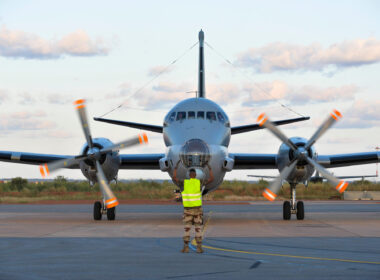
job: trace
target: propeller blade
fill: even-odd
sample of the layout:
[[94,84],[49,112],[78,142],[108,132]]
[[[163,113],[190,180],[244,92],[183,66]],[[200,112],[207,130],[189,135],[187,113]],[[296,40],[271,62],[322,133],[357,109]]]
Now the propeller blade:
[[100,163],[98,162],[100,161],[96,161],[97,175],[98,182],[99,184],[105,200],[105,205],[107,209],[112,208],[118,205],[119,203],[116,197],[108,184],[105,176]]
[[289,147],[294,151],[296,151],[297,150],[297,146],[286,136],[272,123],[266,115],[267,114],[264,113],[260,114],[257,120],[257,121],[259,124],[259,126],[263,126],[268,129],[278,138]]
[[338,111],[335,108],[330,114],[329,116],[322,124],[319,128],[309,140],[305,146],[305,150],[309,149],[331,126],[337,121],[341,118],[342,118],[342,114]]
[[309,164],[313,165],[316,170],[333,185],[336,186],[336,190],[342,193],[345,191],[348,185],[348,183],[343,180],[340,180],[333,175],[323,167],[315,161],[312,159],[308,157],[306,157],[306,161],[307,160]]
[[105,153],[111,151],[119,150],[124,148],[128,148],[139,144],[147,144],[148,142],[148,138],[145,132],[137,136],[121,142],[114,145],[100,150],[99,153]]
[[282,181],[286,179],[294,169],[298,161],[296,160],[291,163],[291,164],[287,166],[283,169],[278,177],[273,181],[269,187],[270,188],[266,188],[262,194],[264,197],[270,201],[274,201],[276,199],[278,191],[279,191],[282,185]]
[[82,127],[87,143],[89,146],[89,148],[93,148],[93,144],[89,126],[88,121],[87,115],[85,107],[85,100],[83,99],[79,99],[74,102],[75,107],[78,111],[78,113]]
[[41,172],[42,177],[46,177],[47,176],[52,172],[58,169],[64,168],[68,168],[74,165],[79,163],[82,158],[80,155],[79,157],[75,157],[66,159],[60,160],[45,164],[39,166],[40,174]]

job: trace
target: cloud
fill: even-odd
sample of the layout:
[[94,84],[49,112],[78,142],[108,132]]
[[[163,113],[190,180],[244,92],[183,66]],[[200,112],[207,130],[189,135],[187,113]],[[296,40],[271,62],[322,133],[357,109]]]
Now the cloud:
[[31,105],[36,103],[36,98],[31,95],[31,94],[27,92],[23,92],[25,93],[22,93],[18,95],[20,99],[19,103],[23,105]]
[[160,66],[157,66],[153,67],[148,70],[148,76],[150,76],[154,77],[161,74],[166,73],[168,73],[172,71],[173,70],[169,67],[165,66],[158,65]]
[[[369,101],[360,99],[356,101],[346,112],[342,112],[343,114],[343,119],[337,124],[336,128],[359,128],[364,129],[362,128],[380,127],[380,100],[373,100]],[[376,141],[379,139],[375,139]]]
[[359,91],[358,87],[354,85],[344,85],[339,87],[330,87],[324,88],[312,86],[303,86],[299,88],[290,89],[290,91],[286,99],[291,101],[291,103],[295,104],[320,103],[349,100],[354,98],[355,94]]
[[0,104],[2,104],[10,99],[9,96],[8,92],[6,90],[2,89],[0,89]]
[[137,104],[146,108],[166,108],[186,98],[193,97],[189,93],[185,93],[191,88],[188,84],[184,83],[161,82],[154,86],[153,86],[151,90],[145,90],[138,93],[137,99]]
[[86,32],[82,30],[78,30],[64,36],[58,40],[47,40],[42,38],[37,35],[31,33],[27,33],[19,30],[10,30],[3,26],[0,29],[0,55],[5,57],[31,59],[56,59],[65,56],[86,56],[107,55],[109,50],[104,45],[103,41],[99,38],[95,40],[91,39]]
[[224,105],[228,105],[234,102],[239,101],[237,100],[241,97],[242,91],[241,87],[240,89],[236,84],[230,83],[224,83],[220,84],[212,84],[206,85],[206,97],[209,98],[214,101],[223,106]]
[[380,61],[380,41],[374,38],[357,39],[334,44],[326,48],[317,43],[312,44],[308,46],[302,46],[278,42],[269,44],[260,48],[252,48],[238,55],[235,64],[241,67],[251,68],[260,73],[270,73],[276,71],[329,71],[334,68],[341,69],[351,67],[356,67],[364,65],[376,63]]
[[65,94],[51,93],[53,94],[48,94],[45,98],[46,100],[49,104],[62,105],[70,104],[74,102],[74,98],[72,96]]
[[25,111],[10,113],[12,114],[3,114],[0,119],[0,131],[7,131],[28,130],[33,130],[48,129],[55,128],[56,124],[52,121],[44,120],[46,113],[40,110],[41,111],[29,112]]
[[243,102],[242,106],[253,106],[259,104],[263,105],[278,100],[285,100],[289,103],[297,105],[338,101],[343,101],[352,99],[359,90],[358,86],[352,85],[346,85],[334,87],[326,87],[326,88],[309,85],[300,86],[300,87],[288,85],[288,84],[282,81],[274,81],[272,82],[250,83],[243,86],[243,91],[247,94],[247,98]]
[[242,89],[244,93],[248,95],[243,104],[243,106],[249,106],[256,105],[259,103],[264,104],[275,100],[282,99],[289,94],[290,90],[289,86],[285,82],[281,81],[274,81],[272,82],[250,83],[245,84]]

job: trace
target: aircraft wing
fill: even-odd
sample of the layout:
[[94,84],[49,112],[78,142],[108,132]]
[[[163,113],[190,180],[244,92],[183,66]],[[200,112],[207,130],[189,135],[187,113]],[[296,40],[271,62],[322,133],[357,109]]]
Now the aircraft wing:
[[[242,133],[248,132],[256,130],[262,129],[265,127],[258,125],[260,124],[249,124],[251,125],[247,125],[231,127],[231,133],[232,135]],[[275,121],[271,122],[276,126],[288,124],[301,121],[305,121],[310,119],[310,117],[301,117],[297,118],[283,120]]]
[[[318,155],[317,162],[326,168],[330,168],[348,166],[376,163],[380,162],[380,152],[365,152],[361,153],[342,154],[332,155]],[[237,153],[230,153],[229,155],[234,161],[234,165],[233,169],[277,169],[276,159],[278,154],[259,154]]]
[[341,167],[345,166],[360,165],[365,164],[376,163],[380,162],[380,152],[365,152],[361,153],[344,154],[330,155],[318,155],[317,159],[318,163],[327,168]]
[[[55,161],[65,159],[72,158],[75,156],[63,155],[44,154],[30,153],[23,152],[5,151],[0,151],[0,161],[7,162],[23,164],[36,165],[38,165]],[[76,165],[69,167],[72,169],[78,169],[80,165]]]
[[164,132],[163,131],[163,127],[161,126],[146,124],[138,123],[123,121],[108,119],[100,118],[96,118],[95,116],[94,120],[97,121],[113,124],[118,125],[144,130],[160,133]]
[[156,170],[160,170],[159,164],[159,160],[165,156],[165,154],[122,154],[121,156],[120,154],[121,160],[120,170],[121,169],[145,169]]
[[[0,162],[9,162],[14,163],[34,165],[38,165],[55,161],[65,159],[72,158],[75,156],[63,155],[44,154],[32,153],[21,152],[7,151],[0,151]],[[120,169],[159,169],[159,160],[166,155],[163,154],[120,154],[121,162]],[[79,165],[77,164],[69,168],[71,169],[79,169]]]
[[238,169],[277,169],[276,160],[277,155],[275,154],[258,154],[236,153],[230,153],[229,156],[230,157],[235,160],[234,161],[234,165],[233,169],[237,170]]

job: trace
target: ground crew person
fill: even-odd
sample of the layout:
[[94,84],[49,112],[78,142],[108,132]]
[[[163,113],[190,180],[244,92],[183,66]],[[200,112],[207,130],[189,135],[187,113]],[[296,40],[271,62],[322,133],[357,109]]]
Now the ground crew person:
[[[183,219],[184,227],[184,237],[183,235],[184,246],[181,252],[185,253],[189,253],[190,231],[193,224],[195,228],[195,239],[197,243],[197,253],[203,253],[202,244],[202,234],[201,229],[203,221],[202,198],[201,184],[200,180],[196,178],[196,169],[190,169],[190,179],[184,180],[182,198],[184,209]],[[208,165],[210,178],[206,184],[210,183],[214,179],[212,171]],[[173,180],[178,183],[179,182],[176,176],[178,163],[173,174]]]

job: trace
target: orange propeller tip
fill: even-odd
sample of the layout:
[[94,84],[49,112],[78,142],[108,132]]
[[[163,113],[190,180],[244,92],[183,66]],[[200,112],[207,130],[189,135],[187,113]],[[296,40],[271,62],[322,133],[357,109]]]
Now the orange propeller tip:
[[261,113],[257,119],[257,123],[258,122],[260,127],[264,125],[264,124],[268,119],[268,118],[265,113],[262,113],[262,115]]
[[45,165],[41,165],[39,166],[39,170],[41,174],[41,175],[43,178],[49,175],[50,174],[47,164],[43,164]]
[[116,197],[109,199],[105,201],[106,207],[107,209],[115,207],[118,205],[119,205],[119,203]]
[[148,143],[148,138],[146,133],[143,133],[143,138],[145,143]]
[[261,122],[259,121],[264,118],[265,114],[266,113],[262,113],[258,116],[257,121],[257,122]]
[[74,100],[74,105],[77,105],[85,103],[85,99],[79,99],[75,101]]
[[147,133],[143,133],[138,135],[140,144],[144,144],[148,143],[148,138],[146,134]]
[[277,195],[270,190],[271,189],[266,188],[262,194],[266,199],[270,201],[274,201],[275,200]]
[[338,192],[343,193],[346,189],[348,186],[348,182],[346,182],[342,180],[341,180],[337,186],[336,187],[337,191],[340,191]]
[[339,120],[338,119],[343,117],[342,115],[338,110],[334,109],[330,114],[335,120]]

